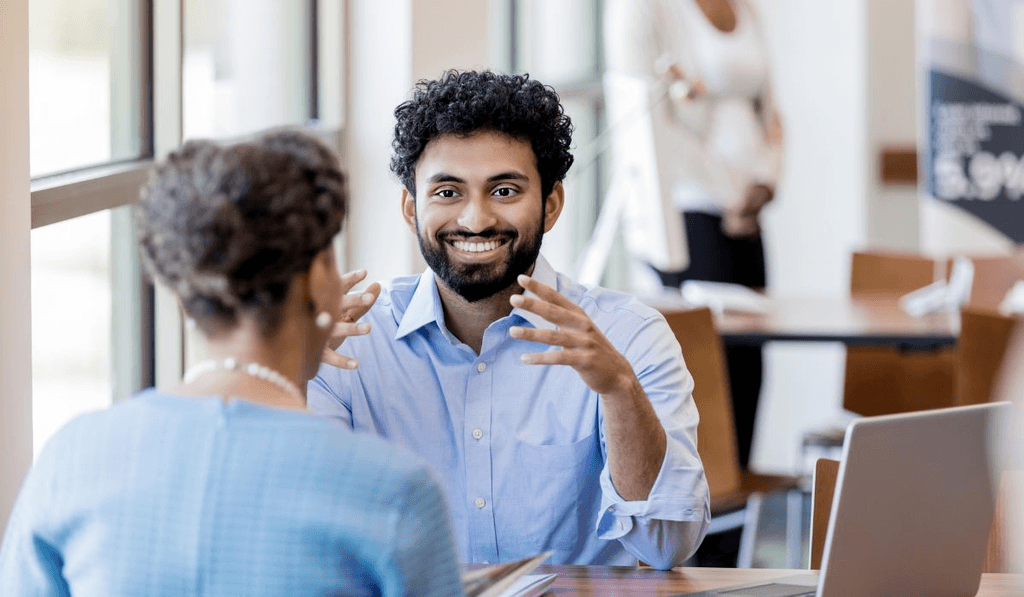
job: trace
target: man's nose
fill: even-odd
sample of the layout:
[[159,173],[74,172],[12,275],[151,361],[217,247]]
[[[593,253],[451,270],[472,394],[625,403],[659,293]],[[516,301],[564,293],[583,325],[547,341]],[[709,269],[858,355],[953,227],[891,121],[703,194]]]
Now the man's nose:
[[479,232],[493,227],[497,224],[497,219],[493,211],[489,201],[485,198],[474,198],[466,203],[462,211],[459,216],[457,223],[462,227],[472,232]]

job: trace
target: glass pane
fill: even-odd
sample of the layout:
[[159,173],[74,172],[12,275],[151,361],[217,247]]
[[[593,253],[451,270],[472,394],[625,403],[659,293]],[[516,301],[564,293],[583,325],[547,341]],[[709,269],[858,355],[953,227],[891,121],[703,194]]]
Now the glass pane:
[[31,148],[30,157],[32,175],[37,176],[139,156],[141,151],[139,89],[139,53],[140,26],[136,0],[32,0],[29,4],[29,76]]
[[33,415],[34,448],[36,454],[55,431],[78,414],[108,406],[112,403],[111,344],[112,286],[111,279],[111,211],[103,211],[33,230],[31,236]]
[[183,128],[185,137],[236,137],[274,126],[305,123],[310,117],[311,62],[310,15],[310,0],[288,0],[254,3],[249,0],[185,0],[185,52],[183,70]]

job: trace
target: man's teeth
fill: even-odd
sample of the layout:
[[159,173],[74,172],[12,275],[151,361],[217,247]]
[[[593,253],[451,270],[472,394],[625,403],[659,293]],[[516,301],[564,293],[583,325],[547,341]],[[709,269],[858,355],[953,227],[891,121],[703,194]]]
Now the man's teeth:
[[469,252],[484,252],[496,249],[503,244],[499,241],[477,242],[453,241],[452,244],[458,250]]

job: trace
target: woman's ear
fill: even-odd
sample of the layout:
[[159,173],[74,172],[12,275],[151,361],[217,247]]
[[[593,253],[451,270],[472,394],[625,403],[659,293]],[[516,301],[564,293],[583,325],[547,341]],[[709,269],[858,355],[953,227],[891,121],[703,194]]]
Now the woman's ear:
[[545,218],[544,223],[544,233],[550,231],[557,220],[564,206],[565,195],[563,185],[560,181],[555,183],[554,187],[544,203]]
[[333,317],[337,316],[336,310],[338,306],[341,282],[335,259],[333,243],[315,256],[305,277],[307,301],[312,301],[317,312],[328,311]]

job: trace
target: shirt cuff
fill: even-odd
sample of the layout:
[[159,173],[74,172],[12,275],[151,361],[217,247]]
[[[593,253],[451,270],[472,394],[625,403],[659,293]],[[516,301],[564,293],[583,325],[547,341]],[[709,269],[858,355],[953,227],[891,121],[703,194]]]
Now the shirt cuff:
[[602,471],[600,479],[602,488],[601,510],[597,523],[597,531],[599,538],[607,540],[618,539],[631,531],[637,520],[704,521],[709,511],[709,494],[703,469],[699,457],[685,448],[680,441],[669,436],[662,467],[646,500],[628,501],[622,498],[613,485],[607,463]]

